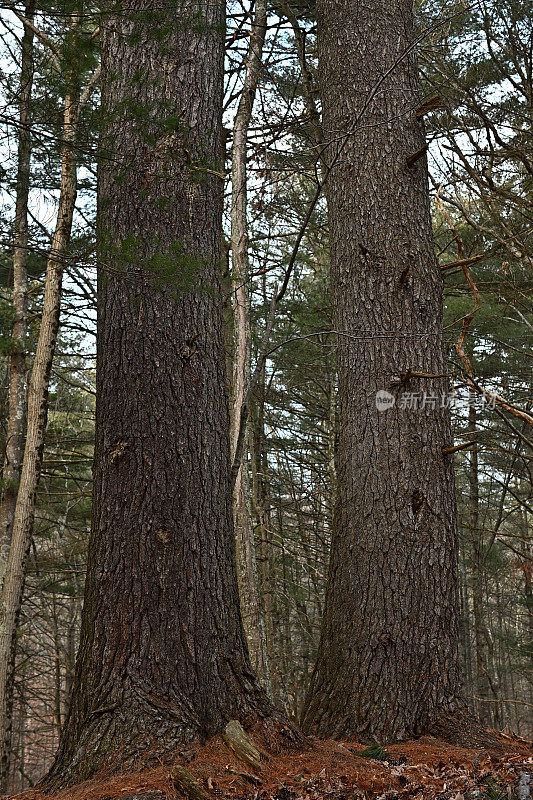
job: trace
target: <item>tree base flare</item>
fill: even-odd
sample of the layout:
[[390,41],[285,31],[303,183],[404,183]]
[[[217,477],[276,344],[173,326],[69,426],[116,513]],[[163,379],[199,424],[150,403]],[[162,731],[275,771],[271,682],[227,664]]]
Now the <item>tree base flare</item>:
[[430,733],[436,737],[452,745],[469,748],[482,748],[492,753],[503,753],[504,747],[498,733],[483,726],[472,713],[465,710],[449,716],[441,716],[430,729]]
[[242,723],[235,719],[228,722],[221,733],[210,738],[208,745],[197,729],[186,728],[178,718],[160,712],[123,720],[115,711],[101,716],[85,727],[83,735],[74,748],[65,747],[64,753],[60,750],[50,771],[39,784],[39,790],[49,794],[89,781],[95,774],[111,780],[114,774],[134,772],[159,765],[169,765],[174,770],[169,779],[173,786],[190,784],[188,791],[191,798],[196,790],[197,800],[207,800],[200,793],[201,786],[193,786],[194,777],[188,767],[206,747],[222,748],[227,759],[233,756],[239,761],[241,773],[243,761],[256,775],[261,772],[263,762],[268,762],[271,757],[306,747],[307,739],[278,711],[266,703],[262,708],[242,717]]

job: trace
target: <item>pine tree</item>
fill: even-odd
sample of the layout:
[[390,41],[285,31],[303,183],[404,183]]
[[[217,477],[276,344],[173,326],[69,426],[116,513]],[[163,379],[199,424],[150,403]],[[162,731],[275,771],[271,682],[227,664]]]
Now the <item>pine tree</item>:
[[[428,193],[424,127],[417,110],[420,103],[413,12],[404,2],[379,0],[368,4],[323,0],[317,4],[320,79],[325,135],[335,138],[329,149],[328,207],[330,226],[334,326],[338,335],[339,437],[337,460],[337,496],[325,612],[318,655],[303,716],[303,728],[327,736],[358,736],[364,739],[397,740],[422,733],[462,712],[458,658],[457,537],[452,456],[445,453],[452,441],[449,413],[438,400],[411,409],[405,399],[408,392],[440,396],[447,388],[442,329],[442,278],[434,253]],[[391,403],[380,408],[380,390]]]
[[99,272],[96,441],[92,530],[79,655],[69,716],[48,785],[83,779],[106,763],[119,764],[150,751],[151,757],[170,755],[178,744],[220,732],[230,719],[250,721],[273,712],[251,672],[238,605],[229,475],[228,413],[220,293],[222,189],[221,178],[224,3],[193,0],[159,3],[138,0],[117,14],[108,6],[102,20],[102,123],[98,201]]

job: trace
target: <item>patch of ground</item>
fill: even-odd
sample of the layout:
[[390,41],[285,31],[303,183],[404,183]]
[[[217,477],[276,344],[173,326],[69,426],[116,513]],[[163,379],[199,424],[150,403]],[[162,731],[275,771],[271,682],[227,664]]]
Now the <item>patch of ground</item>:
[[162,765],[150,770],[134,771],[115,776],[102,773],[94,779],[51,796],[32,789],[19,796],[19,800],[181,800],[194,798],[197,790],[202,800],[401,800],[408,797],[429,800],[528,800],[533,792],[533,743],[496,733],[503,749],[499,753],[453,746],[430,736],[407,742],[370,750],[367,756],[361,755],[366,748],[358,743],[310,739],[303,750],[272,754],[271,743],[255,733],[253,739],[261,753],[261,764],[257,769],[240,760],[221,737],[215,737],[204,746],[192,745],[176,754],[177,774],[193,779],[193,790],[181,789],[173,778],[172,766]]

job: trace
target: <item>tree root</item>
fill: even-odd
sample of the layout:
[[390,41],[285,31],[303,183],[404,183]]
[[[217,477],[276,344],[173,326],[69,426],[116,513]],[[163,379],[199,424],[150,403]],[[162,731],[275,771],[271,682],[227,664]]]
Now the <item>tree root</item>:
[[174,786],[183,796],[192,800],[210,800],[210,796],[203,788],[200,783],[187,768],[181,765],[174,765],[170,773],[171,780]]
[[453,745],[468,748],[480,748],[496,753],[503,753],[503,747],[495,732],[484,727],[472,713],[465,709],[449,715],[441,716],[432,726],[428,733]]
[[231,720],[226,726],[223,733],[223,738],[225,742],[240,760],[247,764],[251,768],[257,772],[261,772],[261,753],[253,743],[250,737],[239,722],[235,720]]

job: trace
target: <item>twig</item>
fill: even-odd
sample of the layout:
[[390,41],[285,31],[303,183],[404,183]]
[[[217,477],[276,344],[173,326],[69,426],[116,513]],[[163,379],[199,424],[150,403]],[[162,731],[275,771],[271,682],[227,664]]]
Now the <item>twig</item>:
[[482,261],[492,256],[494,252],[490,251],[490,252],[482,254],[477,255],[469,258],[457,260],[439,266],[442,270],[447,269],[463,267]]
[[85,106],[89,98],[100,79],[101,73],[101,67],[99,64],[90,77],[80,97],[79,106],[79,111],[81,112]]
[[26,27],[32,30],[37,37],[39,39],[51,50],[54,64],[57,70],[61,73],[61,66],[60,61],[61,55],[59,47],[42,31],[30,20],[26,17],[17,9],[15,5],[8,0],[4,0],[4,7],[9,9],[19,20]]
[[477,443],[474,441],[468,441],[470,442],[465,442],[454,446],[450,446],[442,448],[442,455],[452,454],[456,452],[472,446]]
[[406,161],[407,167],[411,168],[425,155],[429,147],[429,143],[427,143],[413,153],[407,156]]
[[486,389],[478,384],[475,379],[471,362],[464,350],[464,342],[472,319],[480,306],[479,291],[470,274],[467,267],[468,259],[464,259],[462,241],[455,228],[451,219],[444,206],[439,194],[441,188],[440,186],[436,196],[436,201],[448,223],[456,241],[460,265],[474,297],[474,306],[463,318],[462,330],[455,347],[466,373],[468,386],[475,392],[490,399],[514,416],[526,421],[529,425],[533,426],[533,416],[527,412],[517,408],[495,392]]
[[426,114],[438,108],[443,107],[444,103],[439,95],[434,95],[425,100],[419,107],[416,112],[416,116],[419,118],[423,117]]

